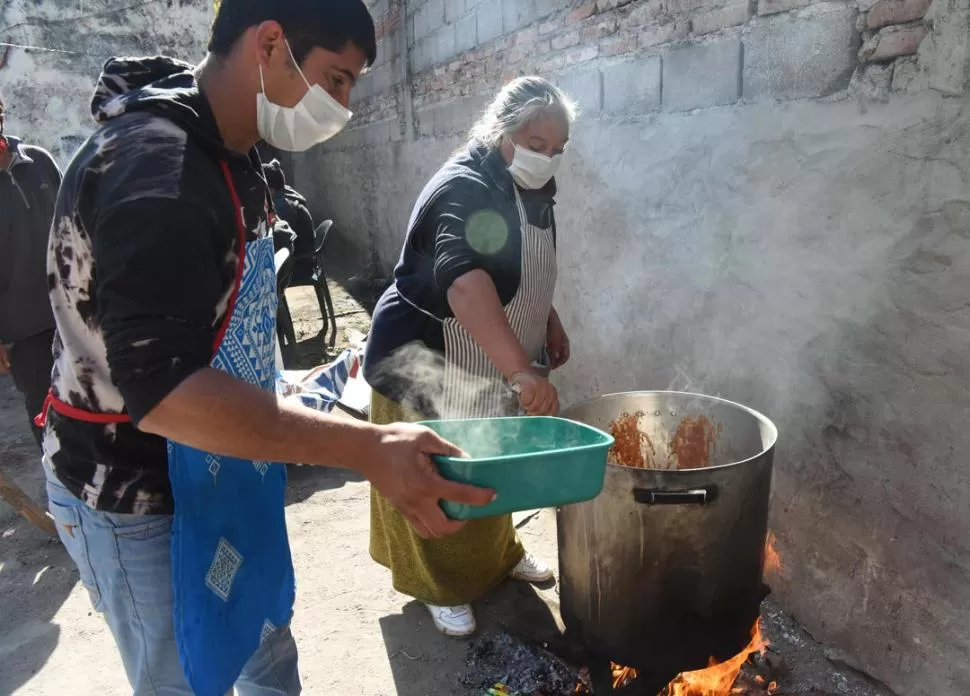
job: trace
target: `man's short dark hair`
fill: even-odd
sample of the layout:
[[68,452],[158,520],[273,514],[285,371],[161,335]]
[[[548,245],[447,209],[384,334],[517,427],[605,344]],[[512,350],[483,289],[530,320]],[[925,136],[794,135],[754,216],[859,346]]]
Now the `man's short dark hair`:
[[322,48],[335,53],[342,52],[350,42],[366,55],[368,66],[376,59],[376,40],[374,22],[362,0],[221,0],[211,30],[208,51],[220,57],[228,55],[236,42],[249,28],[267,21],[276,21],[282,26],[297,63],[301,65],[313,48]]

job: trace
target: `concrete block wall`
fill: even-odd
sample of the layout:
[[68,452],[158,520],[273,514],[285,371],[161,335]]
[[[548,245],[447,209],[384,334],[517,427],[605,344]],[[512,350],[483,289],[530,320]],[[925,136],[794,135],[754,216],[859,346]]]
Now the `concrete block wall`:
[[56,0],[8,0],[0,5],[0,41],[34,48],[0,47],[0,91],[4,94],[8,109],[8,130],[50,150],[63,166],[95,126],[88,110],[95,81],[105,60],[114,55],[171,55],[195,62],[204,56],[212,10],[211,0],[163,0],[139,4],[130,7],[106,0],[87,0],[82,3],[67,3]]
[[[966,0],[935,0],[936,21],[927,0],[592,0],[393,0],[381,0],[373,5],[374,14],[400,11],[404,19],[399,34],[382,41],[378,62],[362,81],[355,97],[355,128],[367,128],[371,122],[399,118],[402,138],[438,137],[456,132],[451,112],[475,108],[501,84],[519,74],[540,73],[571,89],[587,115],[632,116],[652,112],[678,112],[743,103],[764,98],[782,100],[847,96],[884,100],[889,94],[932,88],[947,94],[962,94],[966,88],[970,63],[963,39],[970,30]],[[460,119],[464,131],[471,121]]]

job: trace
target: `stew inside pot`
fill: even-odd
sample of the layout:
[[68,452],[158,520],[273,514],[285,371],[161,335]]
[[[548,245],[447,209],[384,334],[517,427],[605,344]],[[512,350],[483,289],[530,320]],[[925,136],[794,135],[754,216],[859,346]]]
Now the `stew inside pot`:
[[646,417],[643,411],[634,413],[624,413],[610,424],[610,434],[616,439],[609,453],[609,463],[632,468],[661,469],[666,470],[674,469],[681,470],[706,468],[710,466],[716,440],[722,429],[703,414],[684,416],[666,442],[655,444],[640,424]]

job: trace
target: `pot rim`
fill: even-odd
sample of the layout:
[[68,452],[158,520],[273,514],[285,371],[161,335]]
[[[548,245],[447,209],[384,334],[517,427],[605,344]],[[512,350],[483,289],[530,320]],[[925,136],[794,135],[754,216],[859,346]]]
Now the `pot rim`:
[[699,472],[717,471],[739,466],[752,462],[772,452],[777,443],[779,433],[777,427],[771,419],[759,412],[742,404],[723,398],[700,393],[686,392],[667,390],[638,390],[625,392],[615,392],[585,399],[572,404],[560,411],[560,416],[568,420],[575,420],[566,415],[574,409],[607,399],[624,396],[668,395],[699,398],[736,408],[749,414],[762,424],[767,426],[770,437],[769,443],[763,446],[761,451],[757,454],[744,459],[716,466],[685,470],[629,467],[607,461],[607,466],[629,471],[641,471],[658,472],[668,474],[695,474]]

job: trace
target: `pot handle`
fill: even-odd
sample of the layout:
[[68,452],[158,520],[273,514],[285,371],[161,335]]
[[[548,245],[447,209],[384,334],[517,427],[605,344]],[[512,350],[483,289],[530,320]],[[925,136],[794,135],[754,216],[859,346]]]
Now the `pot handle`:
[[706,505],[715,501],[718,496],[718,487],[712,484],[704,487],[681,490],[651,489],[637,488],[633,489],[634,500],[638,503],[649,505]]

